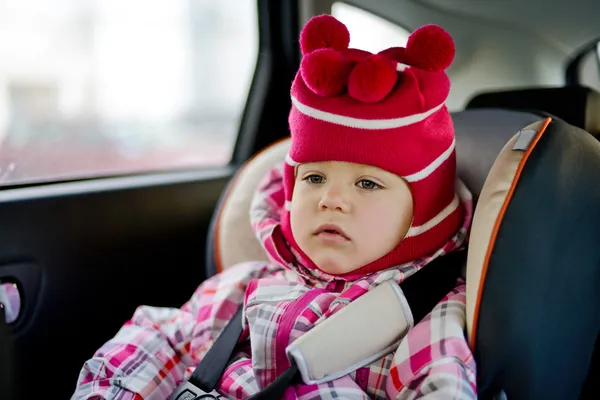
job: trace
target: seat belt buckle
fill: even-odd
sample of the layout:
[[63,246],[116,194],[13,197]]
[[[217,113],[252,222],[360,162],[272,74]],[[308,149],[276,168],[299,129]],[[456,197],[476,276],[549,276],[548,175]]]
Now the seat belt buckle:
[[208,393],[194,385],[188,381],[184,381],[176,388],[174,392],[170,395],[169,400],[216,400],[225,399],[227,398],[221,395],[215,390]]

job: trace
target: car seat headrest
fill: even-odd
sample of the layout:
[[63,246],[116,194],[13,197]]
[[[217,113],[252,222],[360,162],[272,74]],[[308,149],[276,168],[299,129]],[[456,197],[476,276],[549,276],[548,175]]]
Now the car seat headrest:
[[470,342],[478,365],[478,391],[493,394],[502,389],[509,399],[577,399],[582,392],[586,378],[595,383],[597,376],[589,378],[600,360],[592,358],[600,324],[600,206],[600,184],[600,142],[586,132],[562,121],[549,119],[526,126],[506,144],[496,159],[486,179],[475,210],[468,251],[467,270],[467,323]]
[[[252,198],[259,181],[276,162],[283,162],[289,146],[289,138],[264,149],[240,168],[223,193],[213,215],[208,237],[206,253],[206,275],[210,276],[239,262],[267,260],[267,256],[255,237],[249,221],[249,211]],[[508,139],[522,127],[543,118],[536,114],[506,110],[468,110],[453,114],[457,145],[457,166],[458,174],[473,194],[474,200],[476,200],[494,160]]]
[[259,182],[276,163],[283,162],[289,148],[289,140],[285,139],[269,146],[257,154],[243,165],[231,180],[222,194],[213,214],[207,241],[206,262],[206,268],[207,276],[211,276],[238,263],[246,261],[268,261],[267,255],[260,245],[253,231],[249,217],[250,208],[253,196]]
[[457,112],[452,114],[455,127],[457,167],[457,174],[471,191],[476,202],[492,164],[508,140],[520,129],[536,121],[543,120],[543,116],[531,113],[499,109],[476,109]]
[[538,110],[559,118],[570,124],[585,130],[595,136],[600,136],[600,93],[590,88],[582,86],[567,86],[563,87],[533,88],[494,92],[489,92],[478,94],[469,101],[466,107],[467,109],[478,108],[503,108],[519,110]]

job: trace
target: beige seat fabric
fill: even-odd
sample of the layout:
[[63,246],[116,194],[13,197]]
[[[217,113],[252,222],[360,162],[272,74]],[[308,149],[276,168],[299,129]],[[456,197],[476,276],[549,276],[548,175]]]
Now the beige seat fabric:
[[219,272],[241,262],[267,260],[267,256],[255,236],[249,221],[249,213],[251,201],[259,182],[270,168],[284,160],[290,145],[290,139],[288,138],[272,145],[263,150],[250,160],[238,171],[222,204],[216,227],[214,247]]
[[467,329],[471,347],[475,343],[478,312],[481,294],[481,288],[484,282],[491,252],[507,205],[510,201],[520,175],[522,167],[550,120],[534,123],[520,130],[505,146],[494,162],[482,189],[473,217],[467,261]]

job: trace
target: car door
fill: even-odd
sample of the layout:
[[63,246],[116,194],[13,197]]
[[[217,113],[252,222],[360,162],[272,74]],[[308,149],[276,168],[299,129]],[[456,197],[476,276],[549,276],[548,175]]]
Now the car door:
[[299,63],[297,2],[268,0],[143,2],[135,0],[86,1],[67,0],[52,4],[38,0],[0,0],[0,83],[0,284],[13,316],[8,326],[14,346],[14,369],[19,399],[42,395],[69,399],[81,367],[100,345],[113,336],[140,304],[180,307],[204,277],[205,240],[213,210],[225,185],[241,163],[261,148],[287,134],[287,114],[290,106],[289,86]]

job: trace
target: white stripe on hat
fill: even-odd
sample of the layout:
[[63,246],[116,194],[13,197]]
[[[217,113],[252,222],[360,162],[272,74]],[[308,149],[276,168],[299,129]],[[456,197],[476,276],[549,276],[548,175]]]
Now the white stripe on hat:
[[285,162],[289,165],[293,167],[297,167],[300,163],[297,162],[293,160],[289,154],[288,152],[285,157]]
[[452,142],[447,150],[445,150],[442,154],[426,167],[422,170],[418,172],[404,177],[407,182],[416,182],[424,179],[428,177],[432,173],[445,161],[451,156],[455,148],[455,139],[453,138]]
[[373,130],[378,130],[398,128],[414,124],[423,121],[443,107],[444,103],[441,104],[425,112],[404,117],[388,119],[363,119],[344,116],[323,111],[310,107],[301,103],[293,96],[291,96],[292,103],[301,113],[308,116],[319,120],[353,128]]
[[459,207],[460,203],[458,195],[455,193],[453,201],[446,207],[440,213],[430,220],[421,226],[411,227],[408,231],[405,237],[412,237],[417,236],[431,229],[442,222],[446,218],[449,216]]
[[292,202],[288,200],[286,200],[284,204],[285,209],[288,211],[292,210],[291,209]]

